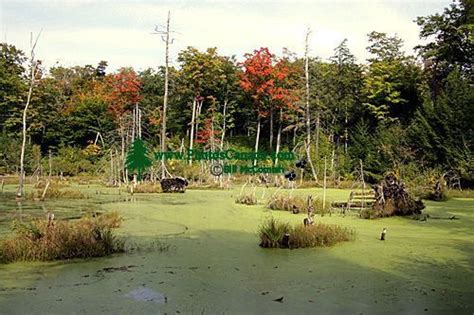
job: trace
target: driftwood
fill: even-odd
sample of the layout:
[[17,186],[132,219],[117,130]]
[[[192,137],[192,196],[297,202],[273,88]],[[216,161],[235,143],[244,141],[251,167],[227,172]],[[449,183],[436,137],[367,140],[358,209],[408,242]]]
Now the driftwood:
[[375,211],[374,216],[377,217],[383,217],[399,215],[400,216],[416,214],[420,214],[425,207],[425,206],[421,200],[413,198],[408,192],[403,182],[397,178],[394,174],[390,173],[382,180],[380,184],[373,186],[376,201],[372,204],[372,210]]

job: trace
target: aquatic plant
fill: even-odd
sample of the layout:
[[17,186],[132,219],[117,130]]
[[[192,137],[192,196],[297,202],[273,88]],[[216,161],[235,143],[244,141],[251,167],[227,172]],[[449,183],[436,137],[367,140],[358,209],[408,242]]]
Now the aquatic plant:
[[270,218],[259,227],[260,246],[266,248],[293,248],[316,247],[331,246],[340,242],[353,240],[355,237],[355,232],[353,229],[336,225],[332,225],[321,223],[314,223],[316,224],[306,226],[302,224],[298,224],[293,226],[288,223],[279,221],[273,218]]
[[[267,208],[274,210],[292,211],[296,213],[302,212],[306,212],[307,208],[307,200],[300,196],[292,196],[291,194],[279,193],[274,193],[270,198],[267,203]],[[323,207],[323,201],[319,198],[315,197],[317,198],[313,198],[312,203],[314,210],[314,212],[323,215],[329,212],[330,204],[326,202],[326,207]]]
[[99,216],[87,216],[75,221],[35,220],[29,223],[23,223],[16,221],[12,224],[12,228],[15,234],[12,238],[0,241],[0,263],[7,263],[17,261],[45,261],[76,258],[99,257],[109,255],[115,253],[124,251],[124,241],[116,237],[112,229],[120,226],[122,219],[117,213],[112,212],[103,214]]

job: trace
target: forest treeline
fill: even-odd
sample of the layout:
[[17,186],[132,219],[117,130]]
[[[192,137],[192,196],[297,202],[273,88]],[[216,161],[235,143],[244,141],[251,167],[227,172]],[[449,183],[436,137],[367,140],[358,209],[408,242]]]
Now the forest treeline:
[[[169,92],[166,127],[167,149],[176,151],[185,148],[220,149],[230,147],[251,150],[292,150],[304,158],[309,151],[316,176],[321,173],[326,159],[334,176],[348,179],[362,160],[368,181],[375,179],[390,170],[407,179],[431,172],[455,171],[468,186],[473,184],[473,144],[474,98],[472,65],[474,54],[472,4],[467,0],[452,4],[441,13],[416,19],[421,37],[427,44],[416,47],[417,55],[412,56],[402,52],[402,38],[375,31],[368,35],[368,51],[371,57],[365,62],[358,62],[348,48],[347,39],[335,47],[333,56],[327,60],[314,57],[304,58],[286,50],[278,56],[264,47],[246,54],[239,63],[236,57],[222,56],[215,47],[203,51],[190,47],[178,53],[176,67],[169,67]],[[99,174],[109,171],[110,159],[122,161],[133,138],[139,135],[152,147],[158,150],[160,143],[164,87],[164,67],[152,68],[137,72],[131,67],[108,73],[106,60],[96,65],[65,67],[57,65],[47,69],[39,65],[27,118],[26,173],[31,174],[40,171],[46,172],[51,160],[54,174],[75,175],[82,173]],[[30,74],[26,54],[11,44],[2,43],[0,65],[0,173],[17,173],[20,158],[22,115],[28,91]]]

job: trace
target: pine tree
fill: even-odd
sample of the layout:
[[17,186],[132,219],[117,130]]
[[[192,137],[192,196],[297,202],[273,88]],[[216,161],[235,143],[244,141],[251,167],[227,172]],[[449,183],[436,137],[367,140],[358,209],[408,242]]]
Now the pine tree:
[[126,160],[126,168],[131,172],[137,171],[137,180],[141,180],[143,172],[149,167],[151,166],[152,162],[148,155],[148,150],[144,142],[140,139],[136,139],[133,143],[127,155]]

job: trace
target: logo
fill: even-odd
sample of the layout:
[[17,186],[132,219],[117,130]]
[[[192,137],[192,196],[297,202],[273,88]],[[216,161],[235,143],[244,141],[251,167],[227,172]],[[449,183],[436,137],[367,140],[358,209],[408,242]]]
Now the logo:
[[215,176],[220,176],[223,172],[223,165],[219,163],[213,163],[210,167],[210,173]]
[[[135,139],[130,148],[127,154],[125,164],[128,171],[137,175],[137,179],[141,180],[143,175],[152,164],[153,158],[157,160],[187,160],[193,158],[198,161],[207,160],[207,161],[218,160],[234,160],[242,162],[252,160],[275,160],[277,157],[279,160],[288,161],[295,159],[294,152],[239,152],[234,150],[220,151],[195,151],[191,150],[187,153],[170,151],[166,152],[150,152],[147,147],[144,141],[140,139]],[[219,176],[223,174],[233,174],[237,173],[254,175],[257,174],[284,174],[286,179],[293,181],[296,177],[294,171],[285,172],[282,166],[267,166],[230,164],[214,161],[210,166],[210,173],[215,176]],[[296,167],[304,169],[306,165],[306,161],[302,159],[296,162]]]
[[127,154],[126,159],[126,168],[131,172],[137,172],[137,179],[141,181],[143,173],[152,165],[152,160],[150,159],[148,150],[144,142],[140,139],[135,139],[130,149]]

